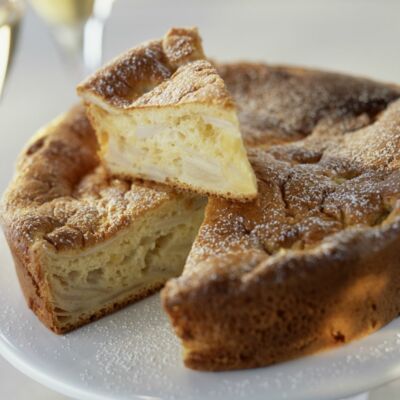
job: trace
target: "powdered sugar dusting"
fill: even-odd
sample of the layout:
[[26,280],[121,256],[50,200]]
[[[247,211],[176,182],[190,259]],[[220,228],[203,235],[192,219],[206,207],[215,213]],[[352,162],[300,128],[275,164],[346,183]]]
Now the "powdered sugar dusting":
[[171,76],[179,66],[191,61],[205,58],[201,44],[201,40],[195,28],[173,28],[165,35],[163,39],[146,42],[121,55],[78,86],[78,94],[91,103],[93,95],[109,105],[119,108],[124,108],[132,106],[133,102],[156,87]]
[[[317,116],[305,138],[289,143],[283,133],[290,128],[277,121],[274,132],[278,129],[281,142],[264,146],[271,129],[268,124],[258,127],[261,137],[257,139],[246,135],[246,128],[253,123],[246,119],[248,104],[240,95],[244,84],[252,97],[261,84],[254,77],[237,81],[230,74],[229,67],[221,72],[226,75],[229,88],[237,95],[236,100],[241,110],[242,125],[249,148],[249,156],[258,179],[259,198],[252,203],[240,204],[217,199],[210,199],[207,215],[191,254],[185,274],[189,274],[202,261],[234,252],[263,251],[266,258],[282,249],[297,250],[310,249],[328,237],[351,227],[366,229],[380,225],[397,212],[396,199],[400,198],[400,182],[398,178],[398,149],[400,145],[400,101],[396,101],[377,116],[375,107],[381,107],[395,95],[385,88],[369,82],[348,81],[345,77],[334,89],[330,87],[333,77],[318,73],[311,75],[315,85],[323,87],[325,95],[331,98],[330,107],[338,101],[337,107],[329,116],[327,110]],[[315,95],[316,86],[308,87],[302,75],[303,106],[300,110],[296,109],[285,123],[292,124],[291,129],[304,132],[308,130],[300,127],[300,114],[309,118],[308,107],[317,107],[305,94],[309,90]],[[265,84],[279,87],[287,81],[292,85],[300,78],[291,73],[283,74],[276,70],[267,70],[260,67],[261,73],[266,73]],[[352,82],[352,91],[344,90],[343,96],[354,96],[359,90],[358,99],[348,100],[336,98],[336,93],[345,82]],[[258,105],[265,118],[270,119],[273,113]],[[288,115],[287,110],[281,104],[275,111]],[[266,100],[267,107],[277,101],[269,98],[269,93]],[[298,119],[290,122],[291,117]]]
[[348,115],[359,116],[365,113],[373,115],[385,109],[387,103],[399,97],[399,89],[364,79],[329,73],[289,67],[272,67],[261,64],[257,65],[244,64],[220,65],[219,71],[238,105],[243,134],[248,144],[270,144],[295,141],[303,138],[312,132],[323,120],[330,119],[345,121]]

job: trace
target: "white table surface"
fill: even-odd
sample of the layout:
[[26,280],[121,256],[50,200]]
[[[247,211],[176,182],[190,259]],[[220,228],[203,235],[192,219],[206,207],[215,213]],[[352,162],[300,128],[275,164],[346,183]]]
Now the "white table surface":
[[[279,1],[199,0],[117,0],[107,28],[105,44],[105,59],[109,58],[143,40],[160,36],[171,26],[198,26],[203,37],[205,50],[209,56],[224,60],[251,59],[279,63],[298,64],[370,76],[382,80],[400,82],[400,23],[400,0],[283,0]],[[12,174],[12,167],[19,150],[36,129],[67,108],[76,101],[74,90],[76,80],[67,71],[49,36],[45,27],[33,13],[28,10],[24,23],[17,54],[3,100],[0,104],[0,193],[4,190]],[[60,400],[66,398],[47,389],[29,379],[14,369],[0,357],[0,400]],[[400,398],[400,380],[370,393],[369,400],[392,400]],[[366,400],[361,396],[356,400]]]

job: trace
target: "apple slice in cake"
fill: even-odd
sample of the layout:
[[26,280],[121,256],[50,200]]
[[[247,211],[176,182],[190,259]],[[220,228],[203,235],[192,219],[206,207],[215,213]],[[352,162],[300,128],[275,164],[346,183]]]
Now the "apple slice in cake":
[[[242,141],[235,105],[222,79],[209,61],[203,59],[203,54],[196,30],[171,30],[162,41],[145,44],[129,52],[78,87],[78,92],[83,98],[87,106],[88,114],[99,138],[101,158],[112,175],[127,178],[136,178],[166,183],[176,187],[233,199],[248,200],[257,196],[256,180]],[[187,48],[192,46],[193,57],[182,58]],[[126,85],[130,90],[118,90],[121,85]],[[172,42],[175,46],[173,51],[167,46]],[[108,86],[104,84],[104,80],[109,80]]]

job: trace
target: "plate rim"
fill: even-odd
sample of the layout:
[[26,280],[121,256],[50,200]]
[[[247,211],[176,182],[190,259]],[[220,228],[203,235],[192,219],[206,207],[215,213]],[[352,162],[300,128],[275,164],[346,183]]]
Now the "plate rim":
[[[9,342],[3,334],[0,334],[0,355],[15,368],[23,374],[44,386],[58,393],[75,399],[84,400],[115,400],[119,398],[111,394],[107,395],[97,393],[89,389],[85,389],[63,381],[45,372],[40,368],[36,367],[25,358],[18,355],[13,349],[18,349]],[[373,389],[383,386],[399,378],[400,376],[400,362],[398,368],[391,368],[391,372],[385,373],[386,379],[381,379],[368,377],[363,385],[346,389],[338,388],[337,394],[331,396],[327,393],[314,397],[310,397],[310,400],[330,400],[347,399],[360,394],[368,392]],[[133,393],[128,397],[132,400],[164,400],[161,397],[136,394]],[[305,359],[313,356],[311,355],[293,360],[291,361]],[[290,395],[286,398],[290,400]]]

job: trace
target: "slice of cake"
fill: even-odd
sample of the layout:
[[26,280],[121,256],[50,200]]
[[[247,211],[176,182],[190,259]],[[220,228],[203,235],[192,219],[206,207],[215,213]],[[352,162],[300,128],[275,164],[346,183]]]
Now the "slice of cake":
[[101,158],[112,175],[128,178],[137,178],[170,184],[176,187],[233,199],[246,200],[254,198],[257,194],[256,180],[242,141],[235,105],[222,80],[210,62],[200,58],[204,58],[199,39],[195,30],[171,30],[162,41],[148,43],[132,50],[103,69],[78,87],[78,92],[86,102],[88,114],[99,138]]
[[8,243],[13,254],[20,283],[29,306],[47,327],[58,333],[63,333],[100,317],[148,295],[161,288],[168,278],[179,275],[203,217],[204,199],[172,192],[168,187],[158,188],[153,185],[137,185],[116,179],[110,179],[100,165],[96,153],[96,137],[86,118],[83,107],[77,107],[42,130],[31,142],[20,157],[15,178],[4,197],[0,215]]

